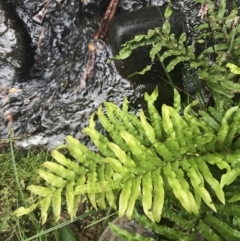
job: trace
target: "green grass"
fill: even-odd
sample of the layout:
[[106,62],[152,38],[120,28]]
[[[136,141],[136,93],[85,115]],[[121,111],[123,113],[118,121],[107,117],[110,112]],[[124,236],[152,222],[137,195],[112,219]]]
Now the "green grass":
[[[47,160],[52,161],[51,153],[44,149],[18,150],[14,150],[10,146],[10,150],[0,153],[0,241],[28,241],[32,240],[47,241],[55,240],[62,241],[66,240],[71,241],[80,240],[74,236],[74,235],[69,227],[73,227],[72,223],[76,223],[75,227],[80,225],[82,233],[87,233],[91,232],[94,238],[88,240],[98,240],[100,234],[107,225],[107,223],[112,215],[110,210],[106,211],[97,211],[92,208],[87,199],[82,200],[82,207],[79,211],[79,215],[74,219],[70,221],[65,214],[60,223],[53,223],[51,217],[44,226],[41,223],[40,213],[34,212],[19,218],[12,213],[21,206],[30,206],[31,200],[32,202],[35,196],[29,196],[29,193],[26,187],[33,183],[37,185],[42,181],[37,173],[38,170],[43,162]],[[79,231],[78,236],[82,235]]]
[[37,176],[37,171],[41,164],[46,160],[50,160],[51,158],[49,153],[45,150],[38,150],[19,150],[14,153],[10,151],[6,152],[0,154],[0,235],[0,240],[24,240],[28,236],[37,232],[41,231],[39,220],[33,215],[25,217],[20,220],[15,216],[13,215],[13,211],[17,209],[20,206],[29,204],[29,201],[34,197],[29,197],[29,193],[26,191],[26,187],[33,182],[40,183],[40,179],[38,175]]

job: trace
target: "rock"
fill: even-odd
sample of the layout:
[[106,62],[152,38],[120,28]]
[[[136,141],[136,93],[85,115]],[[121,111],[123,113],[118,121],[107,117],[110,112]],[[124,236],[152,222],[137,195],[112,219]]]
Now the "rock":
[[[18,70],[23,73],[29,70],[33,61],[33,52],[30,45],[31,41],[25,30],[21,24],[21,21],[14,11],[11,4],[10,6],[7,2],[1,2],[0,5],[0,66],[4,66],[4,70],[8,64],[10,69],[11,68]],[[9,81],[12,79],[10,77]],[[6,76],[6,74],[3,75]]]
[[[72,135],[93,149],[91,141],[80,131],[87,126],[91,115],[103,101],[109,101],[121,105],[124,97],[128,98],[131,107],[137,112],[139,108],[144,107],[143,95],[145,91],[151,92],[155,86],[152,81],[148,84],[137,84],[133,86],[131,82],[123,78],[118,74],[113,65],[105,64],[110,57],[110,47],[102,41],[97,42],[99,47],[96,52],[93,77],[87,81],[85,88],[79,94],[78,90],[81,78],[88,59],[88,44],[93,38],[99,27],[102,15],[98,15],[106,6],[109,0],[88,0],[84,1],[76,0],[51,1],[49,8],[42,26],[33,22],[32,18],[42,6],[43,1],[21,0],[0,0],[0,4],[11,3],[13,7],[5,10],[6,16],[17,14],[16,18],[9,17],[10,21],[15,20],[19,25],[15,32],[27,30],[25,36],[30,36],[31,42],[20,44],[18,50],[27,49],[31,46],[40,50],[39,59],[35,65],[35,69],[23,77],[19,76],[20,69],[14,66],[9,62],[0,63],[0,69],[4,69],[4,74],[0,71],[0,139],[8,139],[9,132],[7,119],[13,118],[13,130],[16,138],[15,145],[26,148],[35,145],[42,146],[46,145],[50,149],[65,141],[65,135]],[[118,13],[128,12],[146,6],[151,1],[145,0],[121,0],[118,9]],[[185,2],[183,10],[187,9],[186,15],[189,21],[187,21],[190,30],[197,26],[197,18],[198,10],[191,5],[189,0],[181,0]],[[90,13],[93,6],[101,8],[96,15]],[[84,2],[86,7],[89,3],[89,12],[84,10]],[[43,33],[40,43],[39,39],[40,33]],[[98,130],[101,130],[101,126],[97,125]]]
[[129,11],[134,11],[140,9],[149,5],[149,4],[151,5],[152,3],[149,3],[153,1],[143,0],[134,0],[128,1],[130,0],[121,0],[119,4],[119,11],[121,14],[131,12]]
[[[161,27],[165,20],[164,17],[164,13],[167,5],[159,7],[148,7],[115,17],[111,22],[109,28],[109,39],[113,55],[118,54],[121,49],[122,44],[132,39],[137,35],[142,34],[146,34],[148,30],[157,27]],[[172,88],[168,81],[164,70],[158,60],[157,60],[150,71],[143,75],[136,75],[128,79],[133,82],[136,88],[145,88],[145,91],[151,93],[157,84],[159,87],[159,93],[158,105],[162,105],[163,103],[170,104],[172,103]],[[144,46],[137,49],[132,52],[131,56],[124,60],[115,60],[116,67],[119,73],[122,77],[126,78],[136,71],[140,71],[145,67],[151,63],[149,55],[149,47]],[[183,32],[183,27],[179,17],[179,14],[175,9],[170,19],[171,26],[171,30],[178,38]],[[181,63],[170,73],[170,75],[174,83],[178,88],[182,88],[181,73]],[[169,57],[164,64],[166,65],[170,62]]]
[[108,6],[110,2],[110,0],[98,0],[100,1],[92,0],[86,0],[84,3],[84,8],[83,6],[84,12],[85,13],[92,15],[100,15],[104,14],[104,13]]
[[[0,117],[0,131],[1,129],[0,139],[5,139],[7,136],[9,131],[5,124],[7,118],[8,112],[4,111],[10,100],[9,95],[15,95],[17,94],[12,92],[13,88],[12,89],[13,84],[17,81],[21,82],[23,77],[29,70],[33,61],[33,52],[31,48],[30,42],[30,38],[23,27],[22,22],[16,14],[13,7],[6,1],[0,1]],[[17,103],[20,101],[16,101]]]

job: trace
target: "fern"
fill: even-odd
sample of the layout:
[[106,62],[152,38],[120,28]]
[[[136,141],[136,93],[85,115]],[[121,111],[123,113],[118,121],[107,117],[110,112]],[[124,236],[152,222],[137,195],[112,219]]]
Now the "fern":
[[[158,59],[163,65],[166,58],[175,56],[167,65],[165,69],[169,73],[179,62],[190,62],[190,67],[197,70],[198,72],[199,79],[204,80],[211,91],[213,97],[218,109],[227,108],[232,105],[231,99],[240,91],[240,83],[239,76],[234,72],[230,72],[226,65],[230,63],[239,66],[240,49],[239,48],[240,38],[238,9],[235,3],[233,1],[232,10],[227,16],[226,13],[226,0],[221,0],[220,7],[219,9],[215,8],[213,3],[210,1],[202,1],[197,1],[208,6],[208,12],[204,18],[204,23],[200,24],[196,29],[200,32],[195,41],[201,44],[207,41],[207,45],[212,45],[204,50],[198,55],[194,51],[196,46],[187,46],[186,41],[186,33],[184,33],[176,40],[174,33],[170,34],[171,31],[169,19],[171,12],[169,9],[171,6],[171,2],[165,14],[166,20],[162,27],[149,30],[147,35],[139,35],[124,44],[122,50],[112,59],[124,59],[130,56],[133,50],[141,46],[150,45],[151,49],[149,54],[153,63]],[[141,71],[133,74],[143,74],[151,69],[151,64]]]
[[[168,203],[164,208],[162,214],[164,221],[159,224],[154,223],[149,221],[149,220],[145,215],[141,215],[134,209],[134,218],[142,225],[158,234],[162,241],[164,237],[168,240],[179,240],[183,241],[202,240],[203,236],[207,240],[221,241],[234,240],[239,240],[240,236],[239,227],[232,227],[234,226],[233,222],[226,220],[239,220],[239,205],[216,205],[219,214],[215,215],[207,210],[204,206],[201,210],[201,215],[196,216],[190,215],[182,210],[176,207],[176,203]],[[135,234],[131,234],[124,230],[124,231],[120,228],[111,224],[112,231],[119,237],[124,238],[124,240],[137,240],[141,241],[148,240],[153,240],[150,238],[142,237]]]
[[[78,203],[82,195],[87,195],[94,208],[104,208],[108,205],[117,210],[120,216],[126,214],[128,218],[132,217],[133,210],[137,199],[141,200],[144,212],[148,218],[154,222],[159,222],[162,214],[162,209],[169,195],[165,187],[169,187],[176,199],[188,213],[198,215],[202,201],[215,212],[216,208],[213,200],[217,199],[225,205],[225,198],[223,187],[233,182],[240,173],[237,168],[231,168],[231,164],[240,158],[239,142],[234,139],[239,133],[240,110],[234,106],[220,117],[221,122],[216,125],[216,119],[202,111],[194,112],[192,107],[196,105],[196,101],[185,108],[183,117],[172,107],[163,104],[161,118],[153,104],[158,92],[156,88],[151,96],[145,95],[150,113],[151,125],[142,111],[140,111],[140,119],[131,117],[133,115],[111,103],[106,103],[106,115],[104,115],[101,106],[97,112],[100,122],[109,132],[109,139],[96,130],[93,114],[89,126],[82,131],[89,135],[99,151],[98,153],[90,150],[71,136],[66,137],[67,144],[61,145],[58,149],[66,148],[76,161],[69,160],[57,150],[52,151],[52,155],[57,162],[43,162],[44,170],[39,170],[39,174],[46,182],[46,186],[29,186],[28,189],[37,196],[37,202],[29,208],[21,208],[15,212],[18,216],[25,214],[40,206],[43,224],[46,220],[49,209],[52,203],[55,221],[59,220],[63,193],[65,196],[69,215],[73,218],[77,210]],[[174,91],[175,95],[175,104],[180,107],[178,91]],[[214,176],[211,171],[212,167],[216,167],[219,171],[218,176]],[[141,132],[137,131],[140,124],[142,128]],[[113,136],[115,143],[110,140]],[[224,168],[225,174],[220,173]],[[125,110],[127,104],[125,100]]]

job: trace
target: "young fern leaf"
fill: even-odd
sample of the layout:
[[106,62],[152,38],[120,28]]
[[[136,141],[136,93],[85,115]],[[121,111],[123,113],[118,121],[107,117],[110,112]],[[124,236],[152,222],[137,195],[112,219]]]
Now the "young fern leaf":
[[220,237],[210,228],[208,224],[207,224],[201,220],[199,220],[199,225],[198,223],[197,228],[202,235],[206,238],[210,240],[217,241],[222,241]]
[[131,195],[132,181],[132,180],[125,182],[122,188],[122,189],[119,200],[119,217],[122,217],[125,213],[127,209],[128,203],[128,201]]
[[[102,109],[103,108],[99,108],[97,114],[98,112],[98,117],[101,124],[108,133],[110,133],[111,137],[115,143],[119,145],[122,149],[127,150],[127,149],[125,142],[121,139],[123,138],[119,138],[118,131],[120,129],[115,128],[116,125],[113,124],[116,122],[111,123],[111,121],[103,114]],[[112,109],[108,109],[110,108],[108,105],[107,112],[109,117],[109,114],[111,117],[112,113]],[[105,104],[106,106],[106,103]],[[113,118],[114,120],[114,117]]]
[[33,193],[42,197],[44,197],[51,196],[55,190],[55,188],[45,187],[33,185],[31,185],[26,188]]
[[161,219],[165,193],[164,192],[164,184],[162,176],[160,175],[161,173],[161,168],[159,168],[152,172],[153,191],[154,193],[153,200],[153,204],[152,211],[155,222],[160,222],[160,218]]
[[213,154],[207,154],[203,157],[205,160],[205,161],[212,165],[217,165],[217,167],[221,170],[226,169],[226,173],[221,176],[220,184],[221,188],[222,189],[226,183],[226,181],[229,175],[230,175],[231,169],[230,165],[226,162],[222,160],[222,158]]
[[191,209],[193,213],[197,215],[199,213],[199,209],[196,202],[194,197],[192,193],[190,191],[190,187],[186,179],[185,179],[183,170],[180,167],[179,169],[180,164],[179,161],[175,161],[172,165],[173,169],[176,174],[178,178],[179,182],[181,185],[187,196],[187,199],[190,205],[191,205]]
[[237,230],[232,228],[226,223],[211,215],[207,214],[203,219],[204,222],[209,225],[218,232],[224,237],[228,239],[226,240],[239,240],[240,236],[240,232]]
[[47,213],[51,203],[51,197],[46,197],[40,201],[40,206],[41,214],[42,224],[44,224],[46,222],[48,214]]
[[[158,93],[158,88],[156,87],[152,94],[150,96],[146,93],[144,94],[144,98],[147,103],[150,116],[151,120],[151,124],[154,132],[154,139],[160,140],[163,138],[162,127],[162,119],[160,115],[156,109],[154,105],[154,103],[157,99]],[[145,128],[145,133],[148,134],[148,130],[147,132]],[[142,115],[143,115],[143,112],[139,113]],[[148,138],[150,141],[149,137]],[[142,123],[143,125],[143,122]]]
[[46,171],[44,171],[40,169],[39,170],[38,172],[40,177],[41,177],[47,182],[51,185],[55,187],[59,187],[60,188],[64,187],[67,183],[67,181],[62,178],[51,173]]
[[134,209],[136,201],[139,197],[141,189],[141,177],[137,177],[132,181],[131,194],[129,198],[128,205],[126,211],[126,215],[128,219],[131,219],[133,214]]
[[60,218],[61,210],[62,200],[61,196],[62,192],[62,189],[59,189],[53,194],[52,199],[52,206],[53,210],[54,222],[57,222]]
[[66,197],[67,209],[69,216],[70,214],[70,216],[72,220],[74,216],[75,218],[74,207],[74,189],[75,183],[74,181],[70,181],[66,187],[66,191],[65,193]]
[[199,169],[203,176],[206,181],[211,187],[214,191],[216,195],[223,204],[225,204],[225,200],[224,193],[219,183],[212,175],[208,166],[204,160],[203,158],[199,157],[195,159]]
[[136,166],[134,161],[130,159],[122,149],[117,145],[113,143],[109,142],[108,145],[114,153],[118,159],[124,166],[128,168],[128,170],[130,169],[134,169]]
[[[71,160],[65,158],[65,156],[56,150],[53,150],[51,153],[52,156],[57,162],[66,167],[63,171],[65,171],[65,170],[74,172],[76,175],[80,175],[84,173],[84,169],[77,164],[76,162],[72,162]],[[72,180],[76,177],[75,175],[71,173],[70,175],[74,175],[74,178],[70,180]],[[65,138],[69,140],[70,138]]]
[[209,193],[204,187],[204,179],[198,168],[196,163],[193,158],[194,157],[190,157],[189,159],[189,163],[187,160],[183,160],[181,163],[182,166],[186,172],[190,179],[191,183],[194,188],[194,189],[201,197],[208,206],[215,211],[216,211],[216,209],[212,202],[212,201],[211,197]]
[[152,189],[153,189],[151,173],[147,172],[142,178],[142,204],[144,212],[148,218],[154,222],[156,220],[154,220],[152,211],[150,211],[152,207]]
[[168,163],[167,167],[163,168],[165,174],[169,184],[171,187],[174,193],[177,198],[181,203],[184,208],[190,213],[194,213],[197,215],[199,211],[197,206],[195,202],[192,203],[193,199],[191,194],[188,189],[187,190],[183,184],[181,178],[179,181],[178,179],[175,172],[172,172],[174,171],[169,168],[171,167]]
[[[117,208],[115,200],[116,198],[113,191],[115,190],[108,190],[110,191],[106,191],[106,199],[108,202],[111,208],[113,208],[115,211]],[[114,172],[111,166],[109,165],[107,165],[105,169],[105,178],[106,182],[108,182],[112,181],[112,179]]]
[[227,135],[229,131],[229,127],[228,120],[234,113],[235,112],[237,111],[238,107],[237,105],[236,107],[232,107],[232,108],[228,110],[223,118],[221,128],[220,127],[219,131],[217,135],[217,138],[218,142],[226,144],[225,143],[225,142]]
[[51,162],[45,161],[47,162],[45,162],[41,165],[46,168],[50,171],[56,174],[62,178],[68,180],[68,181],[75,180],[76,176],[76,175],[73,171],[69,170],[58,164]]

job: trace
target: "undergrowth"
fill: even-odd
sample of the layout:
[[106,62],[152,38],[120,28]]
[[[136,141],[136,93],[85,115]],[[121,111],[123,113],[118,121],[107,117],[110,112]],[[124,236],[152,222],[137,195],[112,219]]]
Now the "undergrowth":
[[[49,217],[53,218],[55,223],[59,222],[64,204],[71,219],[75,219],[80,200],[87,198],[95,209],[105,209],[110,207],[118,212],[119,217],[126,215],[130,220],[133,216],[138,222],[154,231],[165,240],[182,240],[189,241],[196,240],[197,234],[209,241],[240,240],[240,203],[239,181],[240,169],[240,121],[239,98],[240,85],[239,76],[240,42],[238,8],[233,1],[231,11],[227,11],[227,0],[221,0],[218,8],[209,0],[195,0],[202,4],[201,13],[204,21],[198,28],[201,33],[195,40],[201,44],[207,41],[208,47],[196,56],[193,46],[186,46],[186,36],[184,32],[178,40],[170,33],[171,27],[169,21],[172,12],[170,3],[165,13],[166,21],[161,28],[149,30],[148,34],[137,36],[132,40],[127,42],[116,58],[121,59],[127,58],[136,47],[148,45],[152,46],[150,56],[153,61],[156,57],[162,64],[169,55],[175,58],[164,68],[169,72],[180,62],[187,62],[198,72],[198,78],[206,83],[214,101],[213,105],[203,110],[196,107],[199,101],[195,100],[183,108],[178,91],[174,90],[174,107],[163,105],[160,113],[155,109],[154,102],[158,96],[157,87],[152,95],[144,94],[148,107],[149,119],[142,109],[136,116],[128,111],[128,102],[125,98],[122,108],[108,102],[103,103],[90,119],[89,126],[82,131],[92,139],[98,151],[93,151],[71,136],[66,136],[66,143],[51,152],[54,161],[45,161],[37,173],[42,182],[27,188],[32,194],[30,201],[31,205],[19,208],[15,213],[18,217],[40,210],[41,222],[46,223]],[[151,240],[153,239],[129,233],[111,224],[114,233],[126,240]],[[105,136],[96,129],[95,115],[109,135]],[[142,70],[141,74],[150,69],[151,65]],[[62,150],[67,151],[69,155],[62,154]],[[139,209],[143,210],[144,215],[140,214]]]
[[30,151],[18,150],[13,157],[11,151],[5,151],[0,154],[0,171],[0,218],[0,239],[5,241],[10,240],[24,240],[28,236],[35,232],[40,232],[41,228],[40,229],[39,221],[33,216],[25,217],[20,220],[13,214],[14,209],[24,204],[24,202],[27,206],[30,201],[31,203],[31,198],[27,200],[27,194],[25,190],[26,186],[33,182],[40,184],[40,179],[37,174],[37,170],[42,164],[44,159],[51,159],[50,155],[46,151],[32,150]]
[[25,150],[16,150],[12,152],[8,150],[3,151],[0,155],[0,222],[0,241],[7,241],[48,240],[62,240],[75,241],[79,237],[83,237],[82,234],[87,233],[86,236],[91,239],[97,239],[100,235],[108,220],[112,214],[108,211],[103,212],[94,210],[89,204],[88,200],[83,200],[79,209],[79,215],[72,220],[70,218],[68,214],[63,211],[61,214],[61,223],[55,223],[50,217],[44,225],[41,224],[41,220],[38,212],[34,212],[25,216],[25,217],[20,218],[13,214],[13,211],[21,205],[30,205],[34,198],[32,195],[30,198],[25,188],[32,183],[39,184],[43,183],[37,173],[37,171],[45,160],[53,160],[50,154],[46,149],[39,149]]

